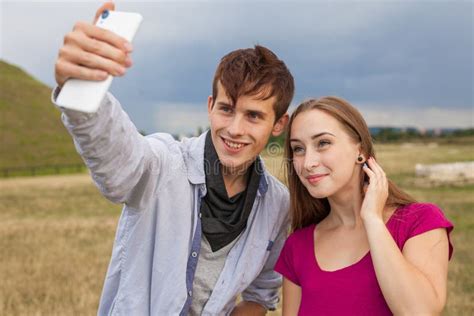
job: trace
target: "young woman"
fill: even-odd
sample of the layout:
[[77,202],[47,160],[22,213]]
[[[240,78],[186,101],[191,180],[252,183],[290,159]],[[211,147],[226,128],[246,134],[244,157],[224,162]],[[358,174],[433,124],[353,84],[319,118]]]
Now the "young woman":
[[418,203],[389,180],[375,158],[375,153],[368,128],[360,113],[346,101],[336,97],[326,97],[316,100],[310,100],[300,105],[290,118],[286,149],[288,179],[291,199],[292,233],[287,240],[274,269],[284,276],[283,289],[283,315],[431,315],[441,313],[446,301],[446,296],[448,261],[454,251],[448,237],[453,227],[436,205],[427,203]]

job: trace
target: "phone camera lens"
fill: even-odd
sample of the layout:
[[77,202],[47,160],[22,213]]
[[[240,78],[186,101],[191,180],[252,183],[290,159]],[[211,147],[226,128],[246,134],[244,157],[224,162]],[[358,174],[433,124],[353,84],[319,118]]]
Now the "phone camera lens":
[[104,12],[103,10],[102,16],[101,14],[102,19],[106,19],[108,17],[109,13],[108,9],[107,11],[106,9]]

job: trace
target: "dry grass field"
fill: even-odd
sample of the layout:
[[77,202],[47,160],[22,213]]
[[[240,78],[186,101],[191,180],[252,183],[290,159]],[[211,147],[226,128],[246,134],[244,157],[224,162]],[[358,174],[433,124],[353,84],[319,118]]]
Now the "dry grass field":
[[[6,179],[0,180],[0,315],[92,315],[96,313],[102,286],[111,252],[116,225],[122,206],[113,204],[101,197],[87,174]],[[445,315],[474,315],[474,223],[474,185],[432,187],[414,182],[414,167],[416,163],[432,163],[474,160],[473,143],[464,145],[378,145],[377,150],[379,160],[391,178],[421,201],[429,201],[439,204],[456,226],[452,236],[455,250],[449,273],[449,295]],[[281,156],[266,156],[266,164],[274,174],[281,175]],[[278,311],[269,315],[280,315]]]

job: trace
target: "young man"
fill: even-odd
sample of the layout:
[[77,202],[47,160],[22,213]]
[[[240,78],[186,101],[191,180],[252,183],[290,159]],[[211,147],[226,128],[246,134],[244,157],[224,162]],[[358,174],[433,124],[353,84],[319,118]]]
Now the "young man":
[[[280,135],[289,119],[286,112],[294,92],[293,78],[283,62],[265,47],[257,46],[253,49],[237,50],[225,56],[218,66],[213,83],[212,96],[208,96],[209,131],[198,137],[177,142],[170,135],[159,133],[144,137],[140,135],[115,98],[110,94],[105,97],[97,113],[87,114],[63,109],[63,122],[73,137],[77,148],[91,172],[93,179],[105,197],[124,206],[118,227],[111,260],[107,274],[98,313],[102,315],[264,315],[267,309],[276,308],[281,278],[273,269],[287,233],[289,200],[286,187],[266,172],[258,155],[264,148],[271,135]],[[124,40],[111,33],[86,23],[78,23],[72,32],[67,35],[56,64],[56,78],[58,85],[53,94],[53,101],[67,78],[98,80],[104,78],[102,72],[120,76],[131,63],[128,53],[131,49]],[[96,17],[105,9],[114,10],[113,3],[107,3],[98,10]],[[236,306],[236,297],[241,293],[243,301]]]

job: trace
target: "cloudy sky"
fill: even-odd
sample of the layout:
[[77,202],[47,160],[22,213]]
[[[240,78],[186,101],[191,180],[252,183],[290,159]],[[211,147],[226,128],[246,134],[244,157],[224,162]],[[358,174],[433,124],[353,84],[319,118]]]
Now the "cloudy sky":
[[[474,15],[472,1],[437,1],[433,0],[391,1],[222,1],[116,1],[117,10],[142,13],[144,20],[134,40],[133,66],[124,78],[115,78],[111,89],[140,130],[148,132],[162,131],[179,133],[196,131],[198,126],[207,126],[206,100],[211,91],[211,83],[215,69],[221,57],[230,51],[259,44],[269,47],[285,62],[295,77],[296,93],[292,107],[307,98],[328,95],[342,96],[359,108],[370,126],[461,127],[473,127],[473,71]],[[0,1],[0,58],[19,66],[47,85],[54,86],[54,62],[65,35],[78,20],[91,21],[101,1]]]

